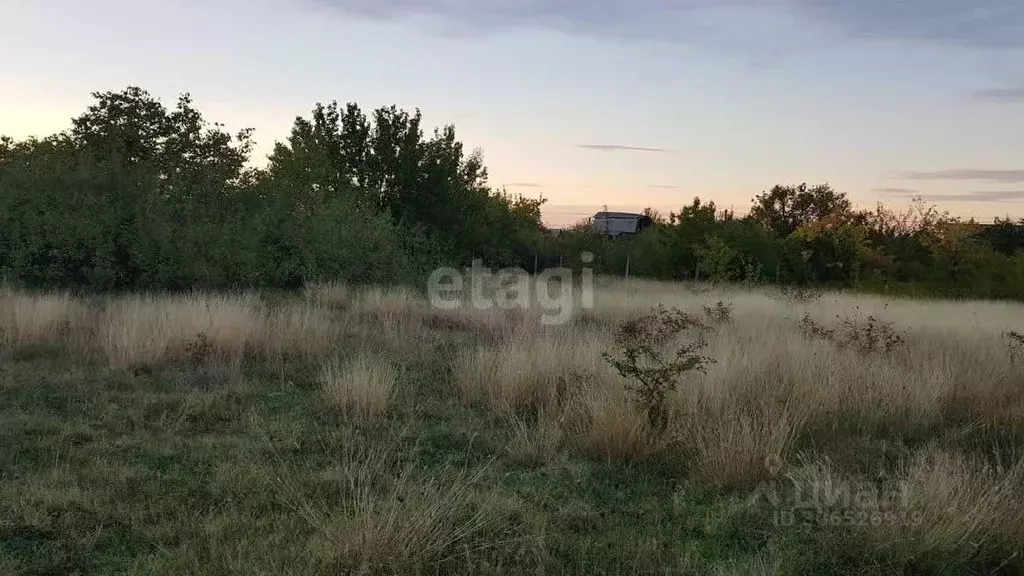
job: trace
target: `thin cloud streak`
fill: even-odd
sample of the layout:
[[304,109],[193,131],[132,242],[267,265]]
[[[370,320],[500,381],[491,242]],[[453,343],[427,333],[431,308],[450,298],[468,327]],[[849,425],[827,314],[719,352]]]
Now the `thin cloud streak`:
[[920,196],[925,200],[933,202],[988,202],[995,203],[1018,202],[1024,199],[1024,191],[980,191],[976,192],[955,194],[929,194]]
[[650,147],[643,147],[622,145],[606,144],[581,144],[576,146],[578,148],[601,151],[627,151],[634,152],[657,153],[667,153],[672,151],[667,149]]
[[666,185],[652,184],[648,184],[647,187],[653,189],[662,189],[673,190],[681,188],[676,185]]
[[979,90],[972,93],[975,100],[986,102],[1006,103],[1017,102],[1024,102],[1024,88],[1015,88],[1013,89],[993,89]]
[[884,187],[882,188],[874,188],[873,191],[878,192],[883,194],[898,195],[916,195],[921,193],[918,190],[906,188],[900,188]]
[[905,172],[899,176],[904,179],[915,180],[964,180],[983,181],[1003,183],[1019,183],[1024,182],[1024,169],[999,170],[979,169],[947,169],[937,171]]
[[537,188],[544,187],[544,185],[538,183],[526,182],[514,182],[512,183],[504,184],[505,187],[516,187],[533,188]]
[[903,188],[876,188],[875,191],[893,196],[914,197],[919,197],[926,201],[937,202],[1013,202],[1024,200],[1024,191],[1020,190],[1010,191],[975,191],[963,193],[939,194],[930,193],[924,194],[916,190]]

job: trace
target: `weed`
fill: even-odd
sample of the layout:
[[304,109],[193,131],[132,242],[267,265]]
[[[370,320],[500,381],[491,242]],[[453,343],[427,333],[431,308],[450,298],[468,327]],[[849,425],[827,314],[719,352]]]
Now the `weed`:
[[799,324],[800,331],[807,337],[813,337],[831,341],[835,336],[836,330],[828,328],[814,320],[809,313],[805,313]]
[[893,326],[894,322],[885,322],[870,314],[863,322],[849,317],[836,317],[839,321],[835,328],[829,328],[815,321],[809,314],[805,314],[799,324],[800,331],[807,337],[818,338],[830,341],[840,348],[853,348],[864,354],[879,353],[889,354],[906,343],[905,337],[898,332]]
[[820,299],[823,294],[819,291],[809,287],[793,285],[781,285],[776,290],[779,298],[788,302],[795,304],[806,304],[814,302]]
[[701,307],[708,320],[714,324],[721,324],[730,323],[732,319],[732,313],[735,307],[730,303],[725,303],[720,300],[713,306],[705,305]]
[[185,346],[187,356],[192,365],[198,366],[205,364],[213,354],[213,346],[208,336],[205,332],[200,332],[192,339],[187,342]]
[[1024,333],[1013,331],[1009,331],[1004,334],[1004,336],[1007,340],[1010,358],[1012,362],[1024,361]]
[[840,346],[854,346],[865,354],[877,352],[890,353],[899,347],[905,344],[905,338],[893,328],[893,322],[884,322],[870,314],[863,323],[845,317],[840,323],[840,328],[843,334]]

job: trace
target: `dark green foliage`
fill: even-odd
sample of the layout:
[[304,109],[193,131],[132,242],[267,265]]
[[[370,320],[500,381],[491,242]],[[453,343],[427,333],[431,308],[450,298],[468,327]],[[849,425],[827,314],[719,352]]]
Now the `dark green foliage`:
[[783,237],[790,235],[800,228],[838,212],[849,212],[851,204],[844,194],[837,192],[827,184],[821,184],[809,188],[805,182],[795,186],[784,186],[778,185],[754,198],[750,218]]
[[247,287],[293,288],[313,279],[337,279],[358,283],[420,283],[437,265],[464,265],[479,257],[487,267],[545,268],[562,265],[579,269],[582,252],[594,254],[593,272],[663,279],[850,288],[887,294],[1024,300],[1024,222],[1001,219],[988,227],[958,220],[917,198],[902,212],[879,206],[875,211],[855,211],[846,196],[827,185],[777,185],[755,197],[749,216],[740,218],[698,198],[665,217],[649,211],[656,225],[636,236],[608,238],[584,224],[555,237],[540,224],[542,200],[516,196],[489,187],[481,151],[465,151],[451,124],[426,133],[420,113],[385,107],[367,113],[355,104],[316,104],[308,118],[298,117],[288,138],[277,143],[265,168],[247,168],[253,143],[249,129],[233,135],[203,118],[186,93],[170,109],[136,86],[119,92],[95,93],[95,101],[65,132],[40,139],[16,140],[0,137],[0,278],[29,287],[86,289],[96,291]]
[[475,254],[497,263],[521,266],[534,258],[543,237],[539,209],[542,202],[490,190],[480,152],[465,153],[451,125],[424,139],[419,111],[412,115],[392,107],[377,109],[369,119],[355,104],[314,107],[311,120],[298,117],[289,139],[276,145],[267,170],[246,168],[253,143],[249,129],[233,136],[203,118],[186,93],[171,110],[140,88],[131,87],[121,92],[95,93],[96,102],[74,121],[72,130],[43,139],[0,140],[0,276],[28,287],[63,287],[101,291],[244,287],[296,287],[309,280],[328,279],[362,283],[419,283],[437,265],[467,261]]
[[[630,381],[628,388],[633,394],[638,405],[645,411],[652,426],[656,429],[663,429],[667,422],[667,409],[665,403],[667,395],[675,389],[681,375],[690,371],[704,371],[714,360],[698,353],[706,344],[701,335],[705,325],[696,317],[674,308],[669,309],[659,304],[649,314],[623,323],[615,334],[615,351],[603,353],[603,358],[622,376]],[[696,329],[696,334],[683,342],[679,339],[687,329]]]
[[799,301],[818,292],[810,287],[849,288],[872,292],[917,296],[989,298],[1024,300],[1024,258],[1019,241],[1024,224],[1000,219],[991,227],[957,219],[915,198],[904,212],[879,207],[874,211],[854,211],[845,195],[824,184],[812,187],[800,186],[777,186],[757,197],[751,213],[742,219],[698,198],[652,228],[636,236],[609,238],[596,233],[586,225],[578,226],[552,242],[555,257],[571,257],[585,250],[594,253],[596,272],[623,276],[628,260],[630,275],[671,280],[693,279],[754,285],[767,281],[779,285],[785,299]]

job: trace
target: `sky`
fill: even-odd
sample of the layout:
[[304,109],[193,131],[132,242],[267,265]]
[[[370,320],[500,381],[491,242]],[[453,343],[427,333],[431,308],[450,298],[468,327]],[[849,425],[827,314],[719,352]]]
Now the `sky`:
[[392,104],[421,110],[428,125],[453,123],[467,148],[482,148],[493,186],[547,200],[543,218],[552,226],[568,225],[601,209],[673,211],[699,197],[743,214],[752,197],[775,184],[829,182],[859,205],[906,205],[915,194],[955,214],[986,220],[1004,216],[1024,217],[1024,3],[1013,0],[485,0],[0,0],[0,34],[8,46],[0,56],[0,133],[19,138],[61,131],[91,103],[91,92],[139,86],[172,105],[179,93],[189,92],[205,116],[232,129],[255,128],[257,163],[262,163],[276,140],[285,138],[296,115],[307,115],[316,102],[358,102],[364,110]]

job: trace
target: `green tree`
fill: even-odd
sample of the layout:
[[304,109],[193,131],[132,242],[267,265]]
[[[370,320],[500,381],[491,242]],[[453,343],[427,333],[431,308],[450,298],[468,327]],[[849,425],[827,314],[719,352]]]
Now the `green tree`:
[[716,283],[729,281],[731,273],[731,266],[737,255],[737,251],[716,234],[706,236],[704,242],[694,251],[709,280]]
[[787,237],[801,227],[822,219],[834,213],[850,212],[851,205],[845,194],[837,192],[827,182],[809,188],[805,182],[794,186],[777,185],[754,198],[749,218],[760,223],[781,237]]

